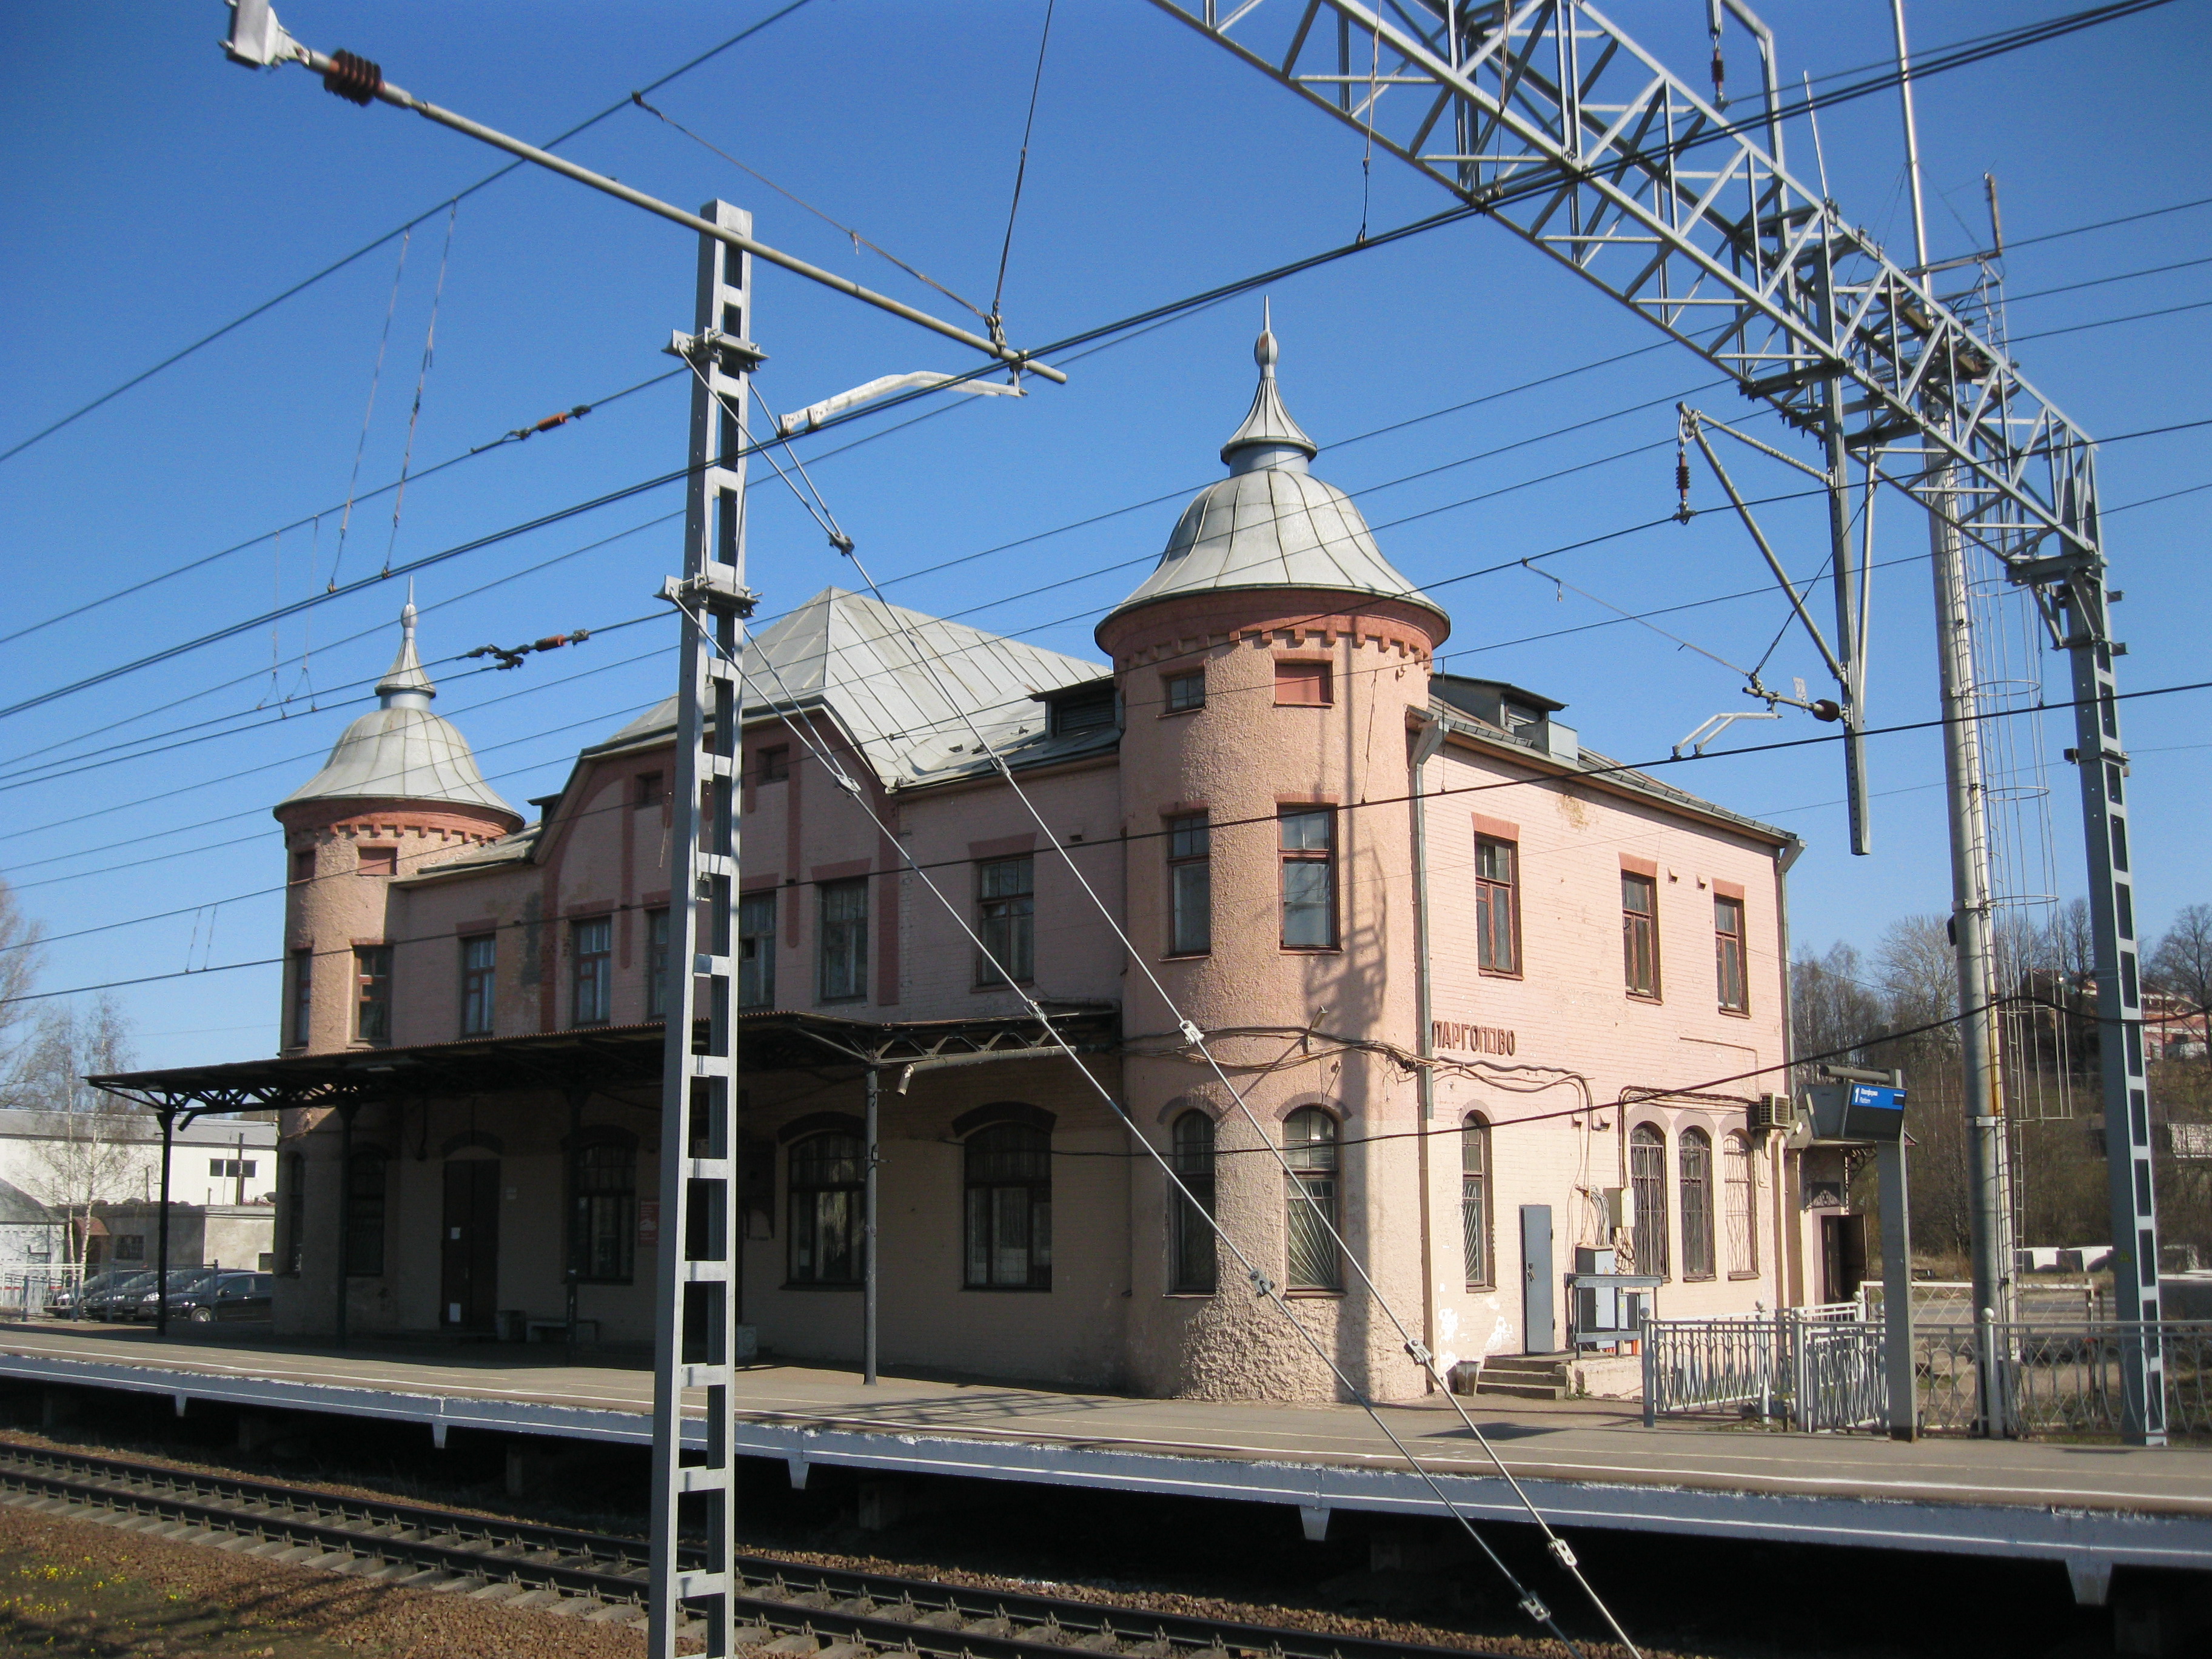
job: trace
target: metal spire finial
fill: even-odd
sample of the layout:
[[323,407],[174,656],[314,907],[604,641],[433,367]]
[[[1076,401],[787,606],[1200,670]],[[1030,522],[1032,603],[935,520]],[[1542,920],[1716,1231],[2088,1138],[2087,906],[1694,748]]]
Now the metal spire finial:
[[1272,331],[1271,301],[1263,296],[1263,328],[1255,344],[1254,356],[1264,378],[1273,379],[1279,356],[1278,343]]

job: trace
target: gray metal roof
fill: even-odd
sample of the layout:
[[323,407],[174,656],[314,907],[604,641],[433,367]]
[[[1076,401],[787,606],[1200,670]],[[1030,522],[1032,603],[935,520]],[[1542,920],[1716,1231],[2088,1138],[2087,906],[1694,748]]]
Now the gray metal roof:
[[[823,710],[870,764],[884,788],[914,787],[991,770],[989,760],[979,757],[968,720],[1014,765],[1032,765],[1112,746],[1119,734],[1113,727],[1053,738],[1034,694],[1110,675],[1108,665],[1024,643],[830,586],[748,640],[740,658],[749,683],[743,717],[748,722],[793,709]],[[625,726],[586,754],[656,740],[673,730],[676,708],[672,696]]]
[[376,688],[380,707],[354,720],[341,735],[323,769],[280,804],[280,807],[319,799],[360,799],[447,803],[502,813],[520,821],[520,816],[483,781],[467,741],[452,724],[430,710],[436,689],[420,665],[415,645],[416,611],[410,599],[402,612],[403,639],[398,656]]
[[59,1219],[58,1216],[40,1201],[6,1181],[0,1181],[0,1224],[51,1224]]
[[1449,620],[1442,607],[1412,586],[1383,556],[1358,508],[1342,491],[1310,474],[1307,465],[1318,448],[1291,417],[1281,402],[1274,373],[1279,348],[1271,331],[1263,330],[1254,351],[1261,373],[1250,411],[1221,452],[1231,474],[1205,489],[1186,507],[1154,571],[1115,609],[1118,612],[1168,597],[1217,590],[1304,588],[1397,598],[1422,606]]

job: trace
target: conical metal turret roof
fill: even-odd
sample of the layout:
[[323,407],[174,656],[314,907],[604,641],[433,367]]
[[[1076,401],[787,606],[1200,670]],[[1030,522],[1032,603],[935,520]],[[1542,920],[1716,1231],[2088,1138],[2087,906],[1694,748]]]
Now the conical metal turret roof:
[[376,687],[380,707],[355,720],[340,736],[322,770],[279,803],[279,809],[315,800],[359,799],[438,803],[501,814],[520,824],[522,817],[483,781],[467,742],[453,725],[430,709],[437,690],[420,664],[416,644],[416,612],[411,599],[400,615],[403,636],[398,655]]
[[1153,573],[1106,619],[1157,600],[1216,590],[1307,588],[1394,598],[1422,606],[1449,623],[1442,607],[1411,585],[1382,556],[1360,513],[1344,492],[1310,474],[1308,465],[1319,448],[1290,416],[1280,398],[1274,372],[1279,349],[1265,320],[1254,352],[1261,374],[1250,410],[1220,452],[1231,475],[1206,489],[1186,507]]

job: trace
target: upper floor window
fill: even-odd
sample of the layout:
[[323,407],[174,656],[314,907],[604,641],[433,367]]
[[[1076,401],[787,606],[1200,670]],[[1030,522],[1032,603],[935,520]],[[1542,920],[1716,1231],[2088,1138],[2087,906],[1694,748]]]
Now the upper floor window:
[[1165,711],[1171,714],[1189,711],[1202,708],[1206,699],[1205,674],[1202,669],[1170,674],[1163,678]]
[[819,887],[819,998],[824,1001],[860,1000],[865,997],[868,947],[868,884],[866,877],[823,883]]
[[295,949],[289,952],[292,995],[289,1040],[294,1046],[304,1046],[311,1042],[313,1003],[312,998],[313,954],[312,948]]
[[1739,1012],[1747,1011],[1746,960],[1745,906],[1741,898],[1717,896],[1714,902],[1718,1003],[1721,1009]]
[[1469,1115],[1462,1130],[1462,1218],[1466,1285],[1470,1289],[1486,1286],[1492,1283],[1490,1239],[1490,1134],[1488,1124],[1479,1115]]
[[1112,683],[1086,687],[1055,700],[1051,706],[1051,728],[1054,735],[1063,735],[1112,726],[1115,722],[1115,692]]
[[236,1179],[242,1178],[250,1179],[255,1176],[258,1167],[258,1159],[224,1158],[210,1158],[210,1177]]
[[489,1036],[494,1030],[496,936],[487,934],[463,939],[460,944],[461,964],[460,1033],[464,1037]]
[[313,879],[316,871],[316,854],[312,849],[295,851],[291,856],[290,879],[293,883],[305,883]]
[[1749,1141],[1741,1133],[1730,1133],[1723,1141],[1723,1169],[1725,1192],[1725,1214],[1729,1268],[1731,1274],[1750,1276],[1759,1271],[1755,1169]]
[[1337,1247],[1339,1130],[1335,1119],[1321,1108],[1309,1106],[1291,1113],[1285,1121],[1283,1143],[1291,1172],[1286,1182],[1287,1287],[1295,1290],[1340,1290],[1342,1285],[1341,1258]]
[[965,1141],[964,1262],[968,1288],[1051,1288],[1051,1166],[1049,1131],[1007,1121],[978,1130]]
[[307,1161],[304,1154],[297,1152],[283,1154],[279,1160],[280,1216],[282,1229],[276,1254],[281,1273],[295,1275],[301,1271],[304,1251]]
[[575,921],[572,927],[572,1025],[606,1024],[611,1018],[612,981],[611,918],[598,917]]
[[647,913],[647,939],[646,957],[646,1000],[647,1018],[666,1018],[668,1012],[668,997],[670,983],[669,958],[672,942],[671,911],[661,908]]
[[1170,952],[1177,955],[1203,955],[1211,950],[1211,881],[1209,815],[1202,812],[1170,817],[1166,822],[1170,911]]
[[738,1000],[740,1007],[769,1007],[775,1005],[777,896],[774,890],[741,896],[738,906],[739,968]]
[[391,1042],[393,947],[387,945],[356,946],[355,952],[357,988],[355,1032],[356,1039],[365,1043],[381,1045]]
[[1715,1277],[1712,1145],[1709,1135],[1700,1128],[1685,1129],[1679,1141],[1680,1197],[1684,1249],[1684,1277],[1692,1280]]
[[1479,969],[1504,975],[1519,974],[1517,848],[1514,842],[1479,836],[1475,842],[1476,920]]
[[1172,1125],[1170,1163],[1183,1189],[1168,1189],[1170,1267],[1170,1290],[1176,1292],[1212,1294],[1218,1285],[1215,1237],[1212,1221],[1215,1195],[1215,1122],[1206,1112],[1192,1109],[1176,1118]]
[[1024,855],[982,862],[977,866],[978,933],[982,947],[975,963],[978,986],[1027,983],[1033,976],[1034,917],[1033,856]]
[[361,847],[358,851],[358,872],[363,876],[396,876],[398,850],[396,846],[371,846]]
[[1654,1126],[1644,1125],[1633,1131],[1630,1142],[1630,1174],[1633,1209],[1632,1246],[1636,1273],[1666,1277],[1669,1264],[1666,1166],[1663,1133]]
[[1275,665],[1275,702],[1278,706],[1326,707],[1333,704],[1333,684],[1332,665],[1325,662],[1278,661]]
[[374,1148],[355,1150],[344,1170],[345,1189],[342,1249],[347,1275],[377,1277],[385,1272],[388,1164],[386,1153]]
[[1334,878],[1335,815],[1333,808],[1282,808],[1279,814],[1281,872],[1281,944],[1287,949],[1329,949],[1336,945],[1336,905]]
[[757,781],[762,783],[787,781],[790,775],[790,748],[788,744],[763,746],[756,751]]
[[863,1278],[865,1246],[863,1231],[865,1156],[860,1136],[844,1130],[811,1135],[793,1143],[788,1156],[788,1279],[793,1284],[857,1284]]
[[1660,994],[1656,877],[1626,872],[1621,876],[1625,981],[1629,995],[1656,1000]]
[[636,1149],[633,1140],[603,1133],[573,1148],[571,1157],[572,1224],[569,1237],[570,1274],[580,1282],[628,1284],[634,1277],[636,1216]]

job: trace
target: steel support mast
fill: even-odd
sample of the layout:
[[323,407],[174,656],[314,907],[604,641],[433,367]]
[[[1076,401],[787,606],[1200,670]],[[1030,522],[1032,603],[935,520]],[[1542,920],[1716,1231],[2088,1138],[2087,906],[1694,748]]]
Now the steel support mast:
[[[2123,1419],[2130,1439],[2162,1443],[2165,1415],[2158,1342],[2143,1322],[2158,1317],[2156,1232],[2132,900],[2118,782],[2123,775],[2098,523],[2093,441],[2030,385],[2003,352],[1936,297],[1925,272],[1908,271],[1787,170],[1771,35],[1740,0],[1721,2],[1759,42],[1759,94],[1737,120],[1583,0],[1152,0],[1154,4],[1531,243],[1711,362],[1825,447],[1834,490],[1846,456],[1917,500],[1956,536],[1962,554],[1978,547],[2033,592],[2054,645],[2071,654],[2081,732],[2079,755],[2105,1070],[2103,1088],[2119,1315],[2142,1340],[2122,1341]],[[1864,850],[1863,774],[1854,754],[1848,767]],[[1838,605],[1839,645],[1854,648],[1862,625]],[[1846,707],[1847,753],[1862,711]]]
[[[708,1655],[732,1652],[736,1467],[730,1446],[738,1303],[736,1160],[738,1155],[737,983],[732,920],[739,878],[738,785],[742,751],[738,658],[752,597],[745,586],[745,410],[750,373],[761,356],[750,343],[751,257],[719,236],[699,237],[695,330],[671,345],[694,368],[684,573],[663,589],[681,611],[683,632],[674,772],[666,1037],[661,1118],[649,1649],[653,1659],[674,1659],[684,1602],[702,1622]],[[685,1452],[682,1431],[685,1397],[703,1393],[704,1455]],[[715,228],[750,234],[750,214],[717,200],[700,211]],[[687,1518],[703,1536],[678,1551]]]

